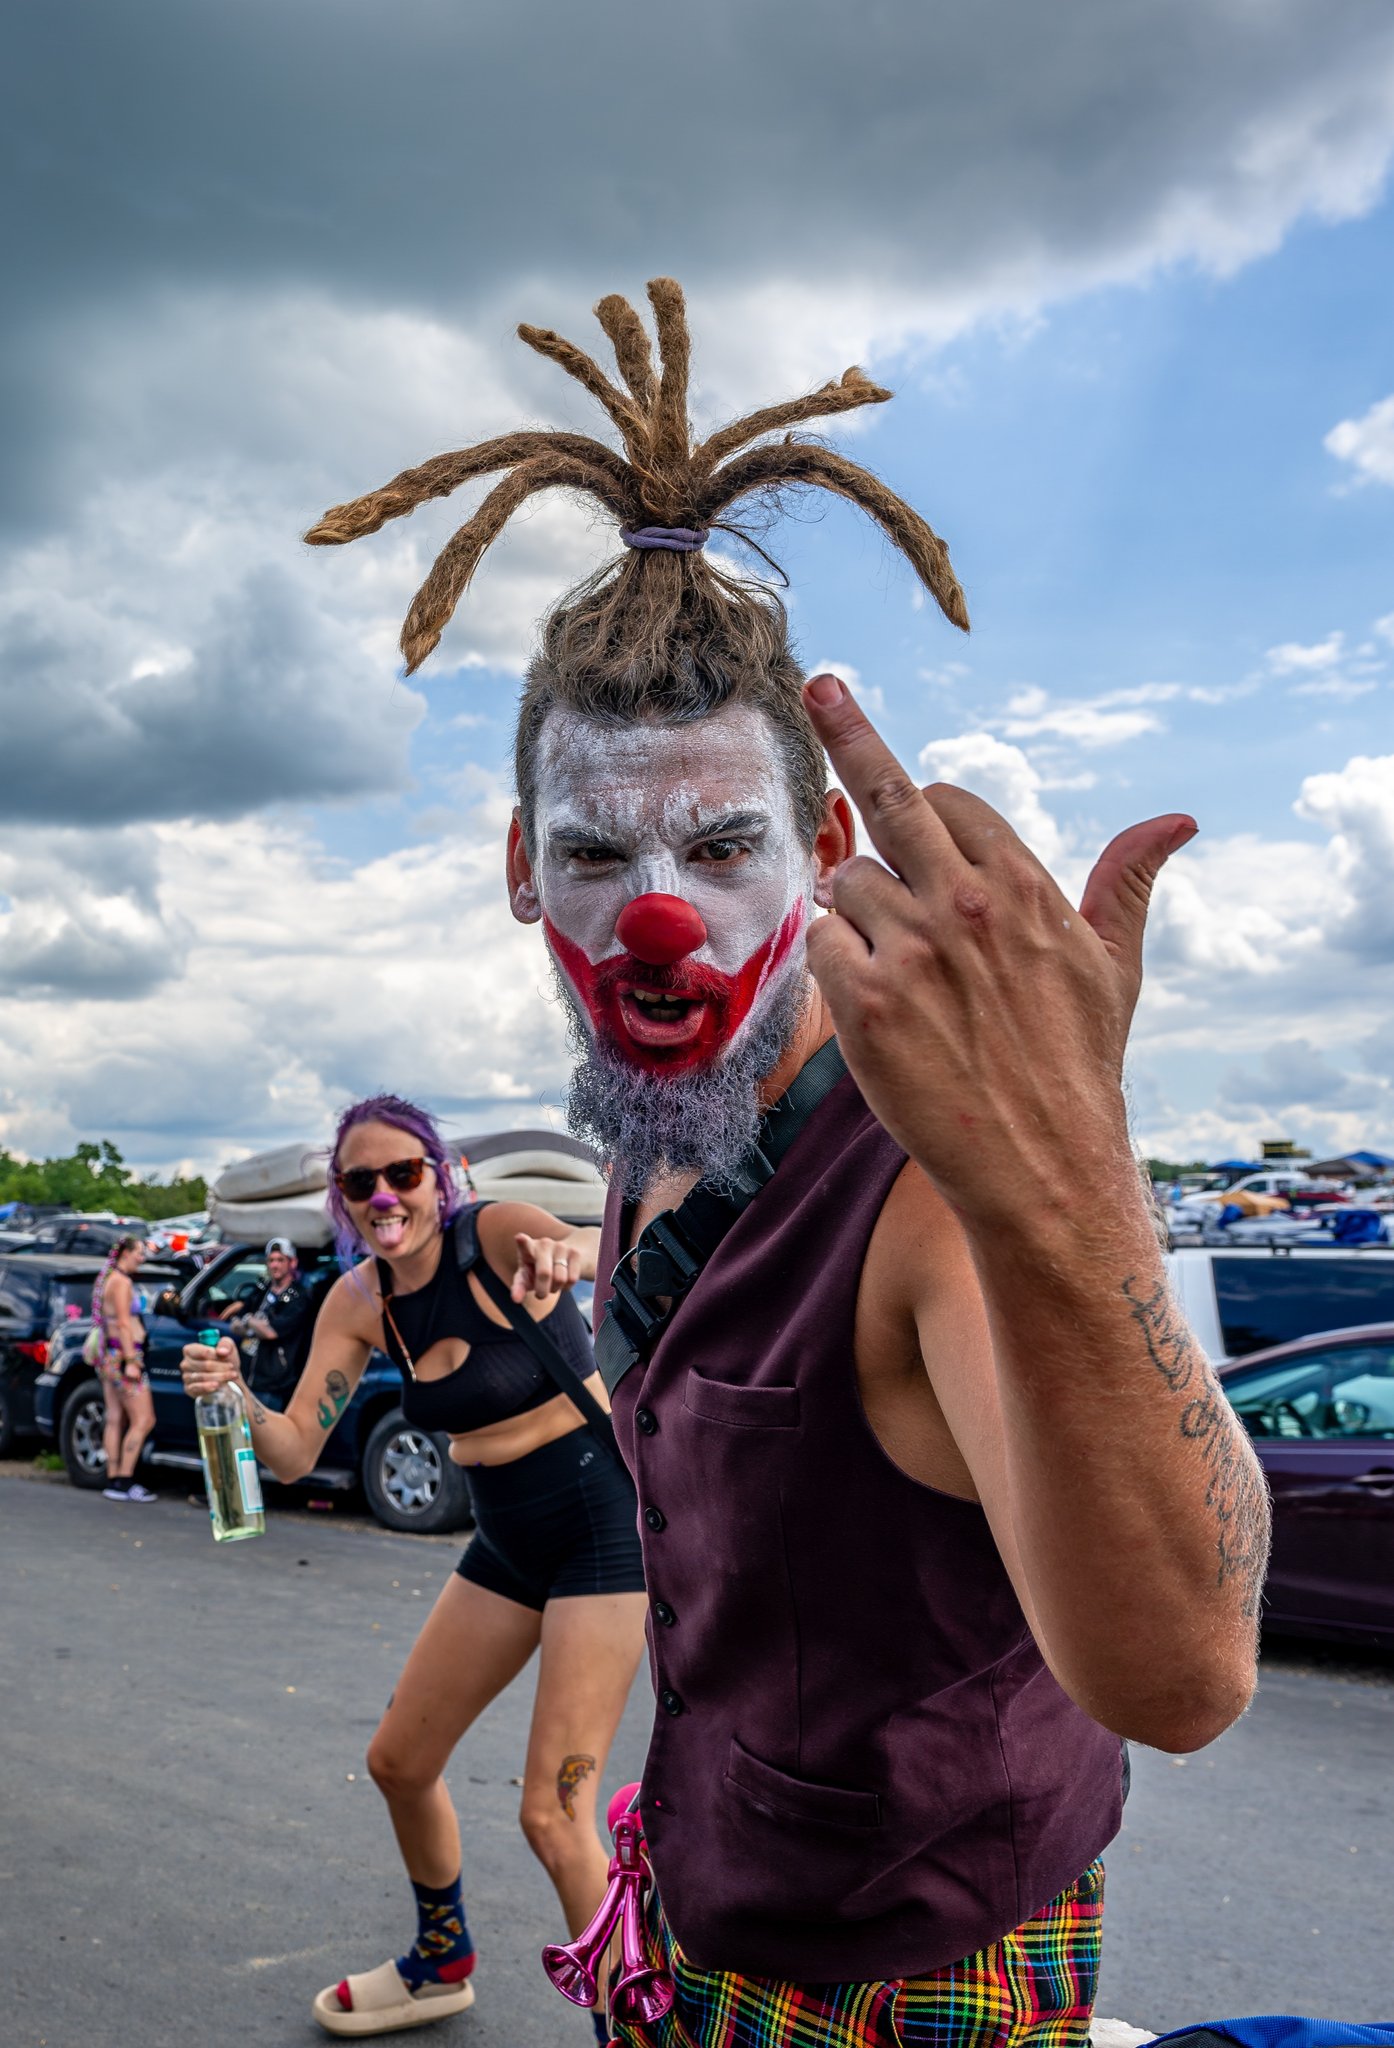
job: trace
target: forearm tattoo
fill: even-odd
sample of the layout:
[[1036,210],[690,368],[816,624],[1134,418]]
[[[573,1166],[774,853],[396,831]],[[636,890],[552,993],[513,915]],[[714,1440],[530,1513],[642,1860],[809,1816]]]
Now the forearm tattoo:
[[317,1415],[321,1428],[327,1432],[332,1429],[349,1401],[350,1389],[345,1374],[334,1368],[326,1376],[323,1397],[318,1404]]
[[1256,1617],[1267,1561],[1269,1533],[1269,1507],[1265,1483],[1237,1420],[1162,1280],[1146,1291],[1131,1275],[1121,1289],[1145,1343],[1152,1364],[1174,1395],[1189,1394],[1178,1420],[1179,1435],[1198,1446],[1207,1471],[1206,1506],[1216,1519],[1217,1586],[1238,1583],[1243,1616]]
[[585,1779],[596,1770],[596,1759],[588,1754],[574,1754],[564,1758],[557,1773],[556,1784],[558,1800],[568,1819],[574,1821],[576,1817],[574,1802],[576,1792]]
[[250,1397],[250,1404],[251,1419],[258,1424],[264,1424],[267,1419],[266,1413],[254,1397]]

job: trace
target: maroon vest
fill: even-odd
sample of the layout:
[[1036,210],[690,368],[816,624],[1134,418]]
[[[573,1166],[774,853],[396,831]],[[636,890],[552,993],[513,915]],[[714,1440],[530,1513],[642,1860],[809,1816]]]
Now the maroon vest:
[[[769,1184],[730,1230],[654,1353],[618,1384],[616,1430],[638,1487],[657,1709],[640,1804],[664,1907],[684,1953],[696,1966],[799,1981],[865,1981],[924,1974],[1001,1937],[1075,1880],[1119,1829],[1121,1744],[1072,1704],[1043,1664],[979,1507],[909,1478],[883,1451],[861,1408],[852,1355],[857,1288],[873,1227],[905,1158],[846,1076],[819,1107]],[[599,1265],[607,1276],[619,1254],[619,1202],[610,1198]]]

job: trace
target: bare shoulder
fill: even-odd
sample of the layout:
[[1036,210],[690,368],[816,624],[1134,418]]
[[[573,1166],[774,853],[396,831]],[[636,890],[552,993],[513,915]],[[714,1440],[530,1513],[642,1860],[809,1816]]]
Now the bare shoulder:
[[978,1291],[964,1232],[948,1203],[914,1160],[908,1160],[896,1178],[874,1226],[867,1253],[867,1270],[875,1269],[881,1286],[913,1316],[919,1312],[926,1292],[956,1281]]
[[864,1412],[884,1450],[909,1476],[959,1498],[976,1498],[976,1487],[964,1455],[963,1414],[966,1393],[979,1377],[983,1356],[984,1311],[981,1290],[963,1232],[949,1205],[915,1164],[908,1161],[891,1189],[872,1234],[858,1292],[855,1329],[855,1363]]
[[326,1297],[317,1323],[328,1334],[352,1335],[370,1343],[377,1343],[381,1316],[381,1309],[374,1260],[366,1257],[340,1275]]

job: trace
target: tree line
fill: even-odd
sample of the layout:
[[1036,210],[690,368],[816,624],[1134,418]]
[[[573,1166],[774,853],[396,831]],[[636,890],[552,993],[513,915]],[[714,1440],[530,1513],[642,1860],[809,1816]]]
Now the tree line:
[[85,1212],[106,1210],[151,1221],[205,1208],[208,1190],[203,1177],[160,1179],[143,1177],[127,1166],[118,1147],[105,1139],[97,1143],[82,1142],[68,1155],[35,1161],[20,1160],[0,1147],[0,1204],[18,1201],[31,1204],[54,1205]]

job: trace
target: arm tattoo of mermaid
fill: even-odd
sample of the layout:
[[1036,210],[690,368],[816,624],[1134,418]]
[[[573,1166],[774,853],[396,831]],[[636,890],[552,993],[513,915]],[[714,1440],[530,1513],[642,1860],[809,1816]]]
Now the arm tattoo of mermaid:
[[349,1401],[350,1391],[346,1376],[339,1370],[333,1369],[326,1376],[324,1394],[317,1407],[317,1419],[322,1429],[327,1432],[333,1427]]
[[574,1754],[564,1758],[557,1773],[556,1784],[558,1800],[568,1819],[574,1821],[576,1817],[574,1802],[576,1792],[584,1780],[596,1770],[596,1761],[594,1757],[586,1754]]
[[1240,1425],[1162,1281],[1145,1294],[1131,1275],[1121,1288],[1145,1343],[1151,1363],[1175,1395],[1190,1394],[1179,1417],[1179,1434],[1198,1446],[1207,1471],[1206,1505],[1216,1519],[1217,1586],[1237,1580],[1242,1593],[1241,1612],[1247,1618],[1256,1617],[1267,1562],[1269,1514],[1266,1486],[1242,1435]]

